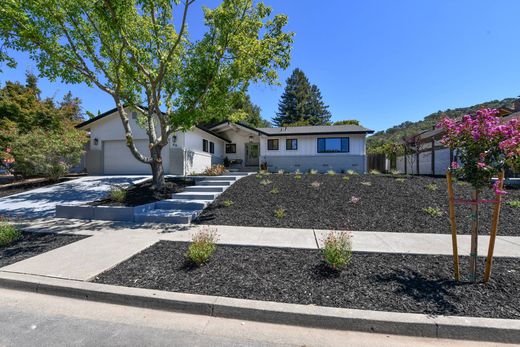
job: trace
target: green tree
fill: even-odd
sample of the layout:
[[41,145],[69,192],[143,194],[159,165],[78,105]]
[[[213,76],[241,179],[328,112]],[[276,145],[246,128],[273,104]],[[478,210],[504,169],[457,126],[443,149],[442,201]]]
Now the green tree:
[[[261,3],[254,4],[252,0],[225,0],[214,9],[203,8],[206,31],[201,40],[191,40],[187,31],[187,17],[196,0],[126,0],[122,1],[60,0],[9,0],[0,7],[0,34],[5,48],[29,52],[38,65],[40,74],[52,80],[59,78],[69,83],[84,83],[98,88],[111,96],[116,106],[124,128],[127,145],[136,159],[151,166],[154,187],[159,190],[165,184],[161,153],[174,131],[187,130],[211,116],[223,118],[232,111],[233,95],[245,92],[251,82],[277,83],[277,69],[288,67],[293,33],[283,32],[288,18],[284,15],[272,15],[272,9]],[[135,145],[126,106],[135,110],[142,116],[149,141],[149,153],[141,153]],[[14,62],[4,51],[0,58],[12,66]]]
[[284,92],[278,105],[278,111],[272,121],[278,126],[312,125],[325,125],[329,122],[331,115],[323,101],[319,88],[315,85],[311,85],[307,77],[301,69],[296,68],[286,82],[286,86]]
[[243,114],[238,117],[241,121],[253,127],[269,127],[271,126],[270,122],[266,120],[261,117],[261,108],[257,105],[252,102],[249,95],[245,95],[245,96],[237,101],[234,106],[235,112],[239,112]]
[[350,120],[342,120],[334,122],[333,125],[358,125],[359,127],[360,123],[359,120],[352,119]]
[[57,105],[52,98],[41,99],[36,76],[27,73],[26,85],[16,82],[8,82],[0,91],[0,166],[15,174],[26,177],[33,176],[42,176],[56,179],[66,174],[70,167],[78,163],[83,152],[83,147],[87,140],[85,133],[74,128],[81,118],[80,107],[80,100],[69,93]]

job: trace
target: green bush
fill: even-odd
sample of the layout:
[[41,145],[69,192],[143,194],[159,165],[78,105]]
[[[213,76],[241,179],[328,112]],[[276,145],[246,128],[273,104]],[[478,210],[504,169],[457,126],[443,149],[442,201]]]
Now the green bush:
[[22,237],[22,233],[14,226],[5,222],[0,222],[0,247],[2,247],[7,246],[11,244]]
[[334,176],[336,174],[334,170],[330,169],[327,171],[327,174],[330,176]]
[[216,250],[216,242],[218,241],[218,237],[216,229],[205,228],[197,233],[196,232],[192,239],[192,243],[188,246],[188,250],[186,254],[186,258],[195,265],[199,266],[207,262]]
[[220,164],[215,164],[217,165],[212,165],[212,166],[205,169],[202,174],[204,176],[218,176],[222,175],[227,172],[226,168],[224,165]]
[[349,181],[350,179],[350,177],[348,176],[343,176],[343,180],[345,181]]
[[514,200],[506,202],[506,206],[507,205],[517,208],[520,208],[520,200]]
[[278,194],[279,193],[279,189],[275,187],[276,188],[274,188],[269,192],[272,194]]
[[233,205],[235,203],[232,200],[228,199],[226,201],[225,199],[222,203],[225,207],[229,207]]
[[322,250],[324,259],[328,266],[335,270],[340,270],[350,263],[352,256],[352,248],[351,235],[345,231],[337,232],[330,231],[326,237],[323,241],[324,245]]
[[260,184],[266,186],[272,183],[273,182],[267,179],[262,179],[264,180],[260,181]]
[[117,186],[112,186],[109,193],[110,197],[110,199],[117,202],[122,203],[126,200],[127,192],[124,188]]
[[357,175],[359,174],[355,171],[351,169],[350,169],[345,172],[349,175]]
[[274,212],[275,217],[279,219],[281,219],[285,217],[286,209],[285,209],[281,207],[277,208]]
[[379,175],[382,173],[378,170],[374,169],[372,171],[371,169],[369,173],[372,175]]
[[438,187],[437,186],[435,183],[431,183],[427,185],[426,188],[431,191],[436,191]]
[[442,211],[438,208],[432,207],[422,208],[423,212],[424,212],[428,214],[433,217],[439,217],[443,215]]
[[321,185],[321,183],[317,181],[313,181],[310,185],[311,185],[311,187],[318,189]]
[[310,169],[309,173],[312,175],[316,175],[318,172],[318,170],[314,169]]
[[302,179],[302,175],[300,174],[295,174],[294,178],[298,180]]

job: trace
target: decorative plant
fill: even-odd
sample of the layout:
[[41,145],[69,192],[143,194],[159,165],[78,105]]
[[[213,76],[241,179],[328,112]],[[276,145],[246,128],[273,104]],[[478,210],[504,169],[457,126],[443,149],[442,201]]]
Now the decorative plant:
[[127,195],[127,191],[123,188],[119,186],[112,186],[110,189],[109,193],[110,199],[114,201],[119,203],[123,203],[125,200]]
[[297,174],[293,177],[298,180],[302,178],[302,175],[301,174]]
[[269,192],[272,194],[278,194],[279,193],[279,189],[275,187],[276,188],[274,188]]
[[508,205],[516,208],[520,208],[520,200],[512,200],[514,201],[509,201],[505,203]]
[[312,175],[316,175],[318,172],[318,170],[314,169],[310,169],[309,173]]
[[368,181],[364,181],[362,182],[359,183],[365,186],[372,186],[372,183]]
[[264,180],[260,181],[260,184],[266,186],[272,183],[273,182],[267,179],[262,179]]
[[263,177],[263,175],[259,173],[258,174],[257,173],[255,177],[258,179],[262,179]]
[[188,248],[186,255],[187,259],[198,266],[203,265],[201,264],[206,263],[215,251],[216,249],[216,243],[218,240],[218,235],[216,229],[212,229],[207,226],[200,231],[194,234],[192,241]]
[[436,184],[435,183],[431,183],[427,185],[426,188],[431,191],[436,191],[438,188]]
[[401,183],[406,181],[406,179],[404,178],[397,178],[394,180]]
[[295,171],[295,175],[301,175],[301,173],[300,169],[296,169]]
[[350,177],[348,176],[343,176],[343,180],[346,182],[350,180]]
[[398,175],[402,173],[400,171],[396,169],[392,169],[391,171],[390,169],[390,174],[394,175]]
[[330,169],[327,171],[327,174],[330,176],[334,176],[336,174],[334,170]]
[[350,200],[351,203],[356,204],[361,200],[359,197],[352,196]]
[[212,166],[205,169],[202,174],[204,176],[218,176],[222,175],[227,172],[225,165],[219,164],[215,164],[217,165],[212,165]]
[[381,173],[381,172],[375,169],[372,170],[371,169],[369,173],[373,175],[380,175]]
[[227,199],[222,202],[223,206],[227,207],[231,207],[234,203],[232,200],[228,199]]
[[350,263],[352,256],[352,246],[351,235],[347,232],[343,231],[339,232],[330,231],[326,237],[323,241],[323,248],[322,250],[324,259],[328,266],[335,270],[340,270]]
[[349,175],[357,175],[359,174],[355,171],[351,169],[349,169],[345,172]]
[[279,175],[283,175],[284,174],[284,170],[283,169],[279,169],[278,172]]
[[274,212],[275,217],[279,219],[281,219],[285,217],[286,209],[285,209],[281,207],[277,208]]
[[223,161],[223,163],[224,167],[228,168],[231,164],[231,162],[227,156],[226,156]]
[[313,181],[310,185],[312,186],[310,187],[316,188],[316,189],[320,187],[321,185],[321,183],[317,181]]
[[6,222],[2,220],[0,220],[0,247],[4,247],[9,245],[18,240],[22,237],[22,233],[13,225]]
[[442,211],[438,208],[432,207],[429,207],[421,209],[426,213],[433,217],[439,217],[443,215]]
[[505,169],[518,167],[520,162],[520,123],[516,118],[504,123],[501,118],[497,117],[498,111],[494,109],[480,109],[475,116],[465,114],[460,121],[447,118],[443,119],[436,127],[445,129],[445,134],[442,139],[442,143],[455,150],[460,163],[452,162],[448,174],[448,185],[450,200],[450,217],[452,228],[455,272],[455,276],[458,280],[458,255],[456,247],[456,229],[453,205],[455,201],[451,187],[452,176],[458,179],[463,179],[473,187],[472,200],[468,202],[472,207],[472,221],[470,271],[472,281],[476,282],[477,253],[479,218],[479,195],[484,188],[490,187],[496,192],[496,206],[492,226],[488,255],[484,277],[484,282],[489,279],[494,243],[498,224],[501,196],[507,193],[502,189],[503,180],[499,179],[493,185],[492,178],[500,174],[503,179],[502,173]]

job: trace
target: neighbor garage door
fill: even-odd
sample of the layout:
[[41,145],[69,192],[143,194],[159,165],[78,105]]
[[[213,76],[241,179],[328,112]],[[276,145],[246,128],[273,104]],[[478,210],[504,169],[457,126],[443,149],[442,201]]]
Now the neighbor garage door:
[[[103,146],[103,154],[104,174],[151,174],[150,166],[139,161],[134,157],[126,145],[125,141],[121,141],[104,141]],[[143,155],[149,156],[148,141],[142,140],[135,140],[136,146]],[[163,149],[163,161],[165,170],[167,173],[169,159],[167,147]]]

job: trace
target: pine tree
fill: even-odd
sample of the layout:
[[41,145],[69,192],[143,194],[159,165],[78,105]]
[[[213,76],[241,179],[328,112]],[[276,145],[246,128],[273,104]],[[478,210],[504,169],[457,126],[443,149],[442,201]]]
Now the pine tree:
[[243,111],[247,116],[241,121],[253,127],[270,127],[270,123],[266,120],[261,117],[261,108],[257,105],[252,102],[249,95],[246,94],[243,98],[241,98],[235,103],[234,108],[237,111]]
[[325,125],[329,122],[331,115],[328,110],[328,106],[323,102],[320,90],[316,85],[311,85],[308,79],[301,69],[296,68],[286,82],[286,87],[279,103],[277,115],[272,121],[278,126],[305,125]]

